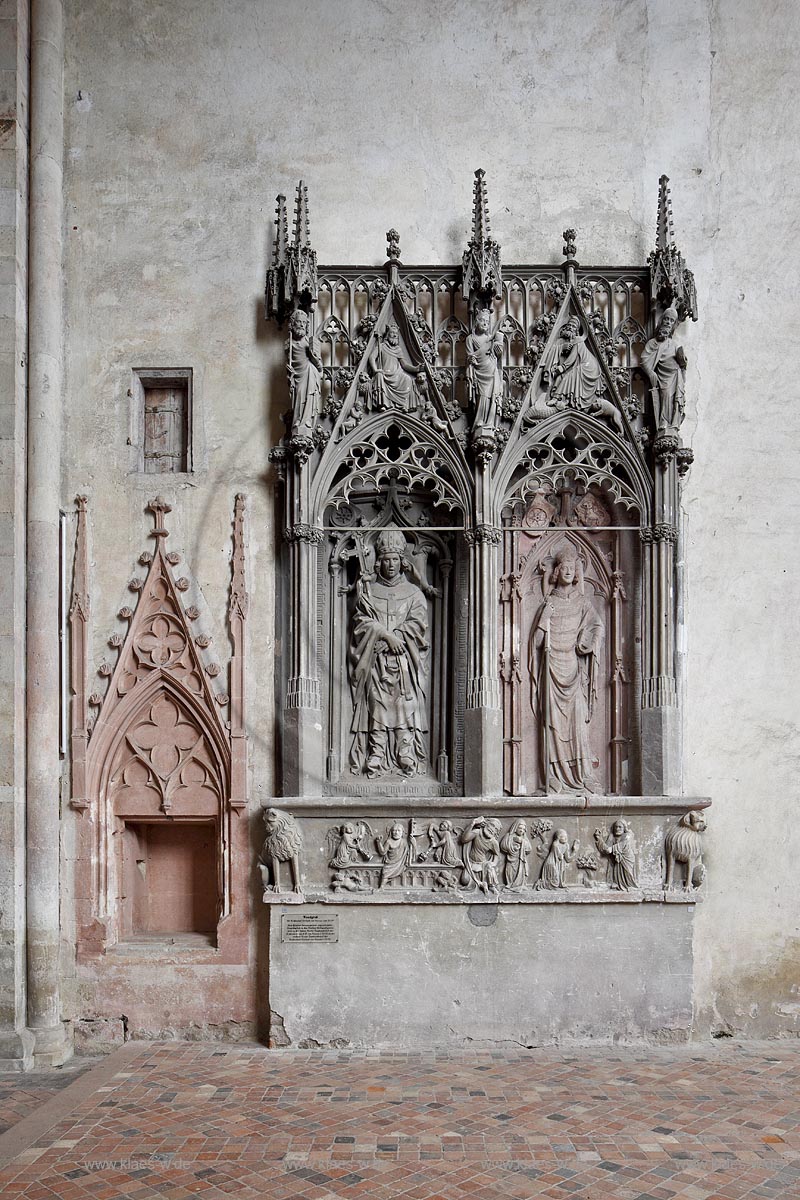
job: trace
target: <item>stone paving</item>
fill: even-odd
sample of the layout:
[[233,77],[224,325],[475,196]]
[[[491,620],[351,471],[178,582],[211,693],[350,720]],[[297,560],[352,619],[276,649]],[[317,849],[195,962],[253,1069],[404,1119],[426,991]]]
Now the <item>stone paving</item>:
[[36,1070],[25,1074],[0,1072],[0,1135],[19,1121],[39,1109],[42,1104],[68,1086],[97,1063],[99,1059],[83,1057],[70,1060],[64,1067],[57,1070]]
[[[316,1200],[342,1196],[370,1200],[487,1200],[538,1197],[596,1200],[738,1200],[743,1197],[800,1198],[800,1043],[732,1043],[704,1047],[636,1050],[521,1050],[408,1053],[325,1051],[268,1051],[261,1048],[190,1043],[130,1043],[116,1073],[112,1062],[82,1079],[83,1097],[71,1104],[69,1087],[61,1094],[54,1122],[0,1171],[0,1194],[7,1200],[223,1197]],[[25,1077],[16,1076],[20,1090],[29,1090]],[[13,1133],[24,1134],[25,1117]]]

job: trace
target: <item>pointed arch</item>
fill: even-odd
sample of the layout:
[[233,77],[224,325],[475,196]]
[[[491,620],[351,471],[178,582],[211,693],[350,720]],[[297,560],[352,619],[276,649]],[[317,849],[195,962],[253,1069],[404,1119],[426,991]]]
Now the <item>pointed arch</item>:
[[493,519],[499,526],[503,510],[513,499],[524,499],[542,487],[553,487],[567,477],[579,480],[588,487],[593,483],[628,510],[636,512],[642,525],[650,525],[652,518],[653,486],[642,461],[616,432],[591,415],[574,410],[565,410],[542,419],[516,442],[508,447],[501,460],[495,480]]
[[[465,527],[469,527],[472,509],[471,480],[462,459],[444,437],[415,414],[398,414],[391,410],[370,414],[327,455],[312,483],[310,501],[312,523],[319,526],[329,505],[345,501],[354,490],[361,488],[385,488],[393,478],[429,490],[441,505],[462,514]],[[393,426],[399,432],[397,439],[391,436]]]
[[115,706],[112,717],[105,721],[101,715],[90,743],[89,784],[91,793],[99,796],[102,802],[106,798],[112,771],[116,763],[119,748],[131,731],[161,697],[172,699],[185,716],[198,726],[202,740],[217,768],[223,805],[227,799],[230,789],[230,748],[214,714],[200,698],[167,670],[159,669],[143,680]]

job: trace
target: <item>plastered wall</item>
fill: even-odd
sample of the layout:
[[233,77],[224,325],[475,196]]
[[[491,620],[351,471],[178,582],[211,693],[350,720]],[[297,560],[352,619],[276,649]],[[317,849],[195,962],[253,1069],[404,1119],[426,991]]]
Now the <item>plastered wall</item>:
[[[505,261],[560,261],[562,228],[576,226],[581,262],[642,262],[653,242],[658,175],[671,177],[678,241],[697,277],[701,319],[683,332],[689,359],[686,432],[697,457],[684,492],[686,793],[714,798],[707,838],[708,895],[696,918],[695,1030],[793,1036],[800,1028],[797,799],[798,549],[797,251],[798,87],[794,65],[800,44],[800,18],[792,2],[579,0],[568,6],[546,0],[384,0],[75,0],[67,4],[65,171],[66,289],[65,506],[78,490],[91,496],[94,658],[102,660],[149,526],[142,507],[158,487],[173,502],[170,541],[202,591],[204,627],[228,654],[225,624],[233,496],[250,495],[250,650],[251,806],[273,789],[273,560],[276,532],[267,461],[286,402],[281,336],[263,322],[262,300],[275,193],[309,181],[313,241],[321,262],[380,262],[389,226],[399,229],[404,262],[459,259],[468,232],[472,170],[486,168],[493,225]],[[131,368],[191,366],[195,371],[196,471],[191,477],[157,480],[131,473]],[[65,891],[69,891],[70,830],[65,831]]]

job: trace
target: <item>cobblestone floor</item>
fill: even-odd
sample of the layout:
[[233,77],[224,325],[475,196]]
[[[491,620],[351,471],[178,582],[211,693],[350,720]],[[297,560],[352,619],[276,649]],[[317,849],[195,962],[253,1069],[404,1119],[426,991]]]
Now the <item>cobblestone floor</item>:
[[[0,1171],[0,1194],[7,1200],[222,1197],[315,1200],[336,1197],[370,1200],[487,1200],[536,1197],[609,1200],[738,1200],[743,1197],[800,1198],[800,1043],[723,1043],[697,1049],[388,1053],[321,1051],[267,1051],[260,1048],[181,1043],[129,1046],[116,1074],[96,1066],[97,1087],[73,1103],[63,1090],[50,1128]],[[26,1077],[15,1077],[20,1091],[31,1091]],[[25,1116],[8,1137],[24,1134]],[[90,1073],[76,1086],[86,1089],[93,1079]]]

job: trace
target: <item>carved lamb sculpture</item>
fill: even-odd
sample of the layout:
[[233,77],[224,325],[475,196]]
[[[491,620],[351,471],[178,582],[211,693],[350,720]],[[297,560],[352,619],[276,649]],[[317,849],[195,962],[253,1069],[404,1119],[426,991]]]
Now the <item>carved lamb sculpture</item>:
[[703,816],[699,811],[693,810],[685,814],[676,826],[668,831],[665,839],[666,873],[665,886],[667,890],[674,890],[674,873],[676,863],[685,865],[684,889],[691,890],[701,885],[705,877],[706,871],[702,861],[702,834],[707,826]]

